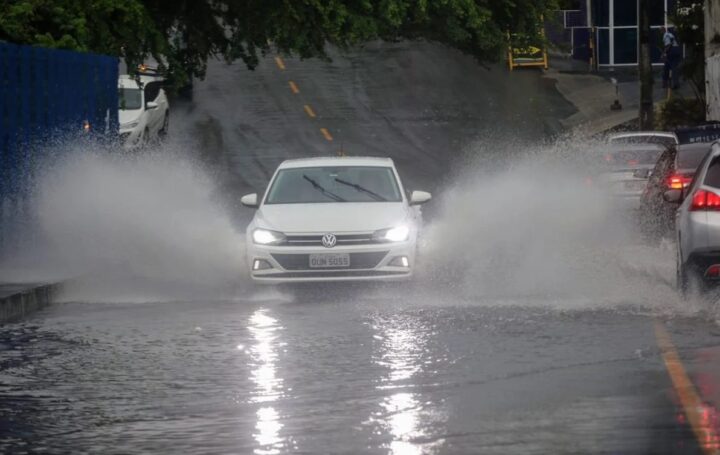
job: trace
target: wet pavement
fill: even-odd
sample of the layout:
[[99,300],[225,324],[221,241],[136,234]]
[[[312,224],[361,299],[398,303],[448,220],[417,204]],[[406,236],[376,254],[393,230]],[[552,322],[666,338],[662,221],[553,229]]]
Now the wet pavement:
[[[654,338],[652,316],[633,310],[559,311],[553,308],[532,308],[493,300],[458,301],[424,289],[319,290],[312,295],[261,291],[252,298],[221,302],[175,302],[128,304],[69,303],[57,305],[26,322],[2,328],[1,448],[7,453],[26,449],[33,453],[396,453],[700,453],[674,396]],[[703,348],[718,345],[720,330],[702,320],[681,319],[674,322],[691,359],[696,353],[710,364],[719,352]]]
[[[284,60],[284,70],[269,55],[255,72],[211,64],[207,82],[197,85],[196,102],[186,113],[173,115],[174,128],[198,140],[203,157],[215,167],[218,191],[232,201],[250,190],[262,190],[270,173],[283,158],[339,152],[393,156],[408,187],[434,191],[437,199],[426,210],[433,240],[445,240],[450,263],[464,251],[473,259],[465,270],[432,270],[440,252],[427,248],[426,270],[413,283],[384,286],[363,285],[302,288],[261,288],[240,278],[229,288],[194,288],[180,278],[198,270],[187,266],[180,274],[162,273],[181,261],[216,264],[201,254],[168,254],[180,229],[163,230],[138,242],[132,258],[149,249],[153,260],[129,272],[164,279],[150,292],[133,279],[115,279],[112,287],[69,289],[61,302],[21,322],[0,327],[0,452],[6,453],[389,454],[617,454],[703,453],[669,377],[654,329],[658,321],[667,328],[703,401],[704,429],[718,428],[714,404],[718,402],[720,334],[711,305],[679,301],[672,288],[673,248],[638,245],[592,233],[588,249],[572,255],[574,242],[589,242],[583,233],[597,217],[568,214],[592,203],[570,198],[552,202],[543,180],[530,182],[515,199],[511,185],[494,182],[477,187],[472,174],[462,196],[453,181],[468,165],[468,157],[481,163],[505,162],[528,143],[547,140],[548,124],[573,112],[537,71],[507,73],[498,66],[488,72],[469,58],[435,44],[372,45],[349,55],[333,54],[332,62]],[[250,213],[228,203],[239,233]],[[516,210],[511,223],[495,223],[510,205]],[[701,443],[705,450],[716,446],[712,432]],[[124,241],[114,245],[120,257],[127,247]],[[527,174],[519,172],[516,184],[527,183]],[[486,264],[502,272],[498,278],[487,271]],[[134,224],[130,237],[143,234]],[[460,236],[454,225],[468,225]],[[206,203],[198,197],[192,208]]]

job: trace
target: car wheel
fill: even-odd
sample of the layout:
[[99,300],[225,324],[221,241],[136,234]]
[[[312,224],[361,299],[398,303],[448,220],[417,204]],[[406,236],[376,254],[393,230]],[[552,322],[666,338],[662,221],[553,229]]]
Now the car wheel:
[[142,143],[143,147],[147,147],[149,145],[150,141],[150,132],[148,128],[146,127],[143,132]]
[[164,139],[167,135],[169,127],[169,118],[170,114],[168,110],[165,114],[162,127],[159,131],[158,134],[160,138]]

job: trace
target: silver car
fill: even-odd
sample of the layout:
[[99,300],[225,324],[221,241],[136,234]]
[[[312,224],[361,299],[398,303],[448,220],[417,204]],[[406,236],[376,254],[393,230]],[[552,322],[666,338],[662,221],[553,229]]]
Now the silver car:
[[626,132],[614,134],[608,137],[609,144],[614,146],[623,145],[638,145],[655,144],[667,147],[680,144],[676,134],[672,132],[658,131],[641,131],[639,132]]
[[665,192],[664,197],[667,202],[680,203],[676,213],[677,255],[677,287],[683,294],[696,284],[700,291],[707,290],[715,284],[720,284],[720,142],[716,142],[712,146],[700,165],[690,186],[684,189],[671,189]]
[[630,209],[639,209],[641,197],[647,186],[648,179],[660,156],[665,150],[664,146],[657,144],[644,144],[640,145],[615,145],[608,148],[604,155],[602,171],[597,179],[623,207]]

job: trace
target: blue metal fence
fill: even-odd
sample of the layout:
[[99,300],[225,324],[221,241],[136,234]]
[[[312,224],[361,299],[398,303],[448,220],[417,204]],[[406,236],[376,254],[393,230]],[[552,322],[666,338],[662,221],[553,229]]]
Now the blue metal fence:
[[[16,201],[22,199],[30,183],[34,163],[42,160],[44,154],[51,151],[50,143],[56,144],[82,133],[84,121],[88,121],[93,132],[105,134],[116,134],[118,125],[117,95],[118,59],[113,57],[37,47],[0,43],[0,236],[7,227],[7,206],[16,205]],[[0,238],[0,250],[4,246]]]

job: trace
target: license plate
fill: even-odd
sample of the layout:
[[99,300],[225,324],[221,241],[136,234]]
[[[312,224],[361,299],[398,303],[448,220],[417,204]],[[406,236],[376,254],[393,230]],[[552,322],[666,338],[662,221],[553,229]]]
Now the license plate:
[[350,267],[350,254],[311,254],[309,257],[309,268],[335,268]]

